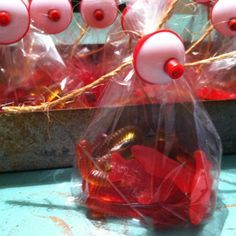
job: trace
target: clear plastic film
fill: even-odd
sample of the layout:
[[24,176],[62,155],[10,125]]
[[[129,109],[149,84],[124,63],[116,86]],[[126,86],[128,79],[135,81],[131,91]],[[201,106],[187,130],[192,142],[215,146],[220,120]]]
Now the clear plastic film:
[[[66,96],[76,90],[92,83],[98,78],[106,72],[106,71],[100,63],[101,60],[104,56],[104,44],[109,33],[112,25],[117,25],[120,21],[118,5],[116,1],[105,1],[101,2],[84,0],[74,6],[75,10],[80,9],[80,13],[74,13],[74,18],[69,28],[61,35],[56,35],[56,42],[60,45],[67,45],[66,50],[62,51],[62,56],[66,64],[68,77],[63,82],[65,87],[64,91],[60,94],[60,97]],[[92,107],[96,106],[99,98],[102,93],[105,84],[102,84],[93,89],[85,92],[80,96],[76,97],[64,104],[64,107],[71,108]],[[72,35],[69,41],[62,35]],[[105,52],[109,52],[108,48]]]
[[23,39],[15,45],[11,46],[4,46],[1,48],[4,59],[1,62],[1,70],[3,79],[1,84],[4,88],[2,104],[26,105],[36,105],[46,101],[49,101],[54,89],[59,85],[64,75],[65,68],[65,64],[56,47],[52,38],[48,35],[43,34],[35,29],[31,29]]
[[[73,192],[79,204],[87,207],[90,218],[99,219],[112,217],[137,219],[145,225],[163,228],[197,225],[204,223],[211,216],[216,204],[217,190],[221,159],[221,141],[208,115],[202,106],[196,99],[191,86],[185,76],[181,76],[182,66],[175,61],[168,59],[164,66],[159,66],[166,57],[165,53],[158,56],[156,53],[163,49],[164,45],[158,46],[151,41],[166,43],[169,47],[173,47],[180,62],[183,53],[180,37],[168,30],[160,30],[144,35],[140,39],[136,39],[129,35],[124,38],[114,32],[120,29],[115,27],[105,47],[103,68],[113,68],[113,72],[97,105],[98,109],[87,128],[78,141],[76,146],[75,173],[73,180]],[[112,47],[114,54],[107,61],[106,50]],[[153,8],[158,7],[166,1],[158,1],[152,4]],[[171,68],[172,64],[177,63],[177,70],[173,74]],[[151,65],[154,52],[156,67]],[[157,75],[148,73],[148,69],[153,70]],[[163,16],[166,9],[161,7]],[[128,63],[124,68],[120,65],[124,63]],[[130,38],[137,43],[130,43]],[[154,25],[161,23],[155,20]],[[118,69],[114,69],[118,62]],[[175,51],[178,46],[180,51]],[[149,0],[146,4],[150,4]]]
[[197,8],[205,9],[205,12],[208,12],[208,22],[206,19],[204,24],[205,26],[203,31],[200,36],[198,36],[196,45],[191,50],[191,46],[187,56],[192,60],[196,59],[206,59],[215,56],[220,56],[218,60],[206,65],[201,65],[194,67],[188,69],[188,78],[193,85],[193,86],[199,99],[208,100],[223,100],[234,99],[236,98],[235,87],[235,54],[227,58],[220,58],[223,55],[235,52],[236,49],[235,44],[235,13],[236,5],[235,1],[228,1],[225,6],[223,2],[224,1],[220,0],[203,4],[199,3],[195,3]]
[[[165,1],[143,0],[129,1],[125,10],[121,12],[118,9],[118,2],[114,0],[99,1],[83,0],[80,4],[74,5],[76,9],[80,8],[81,15],[77,13],[73,14],[70,2],[66,0],[55,3],[55,9],[51,9],[51,5],[47,2],[34,0],[27,6],[31,17],[31,26],[29,31],[20,42],[11,46],[1,46],[4,59],[1,74],[3,78],[1,84],[2,98],[1,103],[5,111],[13,110],[18,112],[64,108],[94,107],[100,104],[99,100],[106,85],[105,81],[84,92],[80,92],[80,88],[84,91],[84,87],[89,86],[127,60],[132,60],[132,53],[135,49],[137,42],[145,35],[153,33],[156,29],[173,30],[180,34],[186,46],[186,58],[188,62],[216,57],[223,53],[223,57],[208,63],[185,67],[185,76],[191,83],[200,98],[215,99],[235,98],[234,87],[234,56],[224,55],[232,52],[234,39],[232,35],[222,36],[222,28],[217,27],[222,24],[212,21],[212,10],[218,2],[206,1],[202,2],[194,1],[183,2],[175,0]],[[152,97],[158,99],[158,90],[160,86],[158,84],[154,86],[145,85],[143,90],[149,92]],[[228,23],[233,33],[235,25],[233,17]],[[21,108],[9,108],[8,105],[25,105]],[[226,8],[233,8],[235,3],[231,0],[226,3],[234,5]],[[145,102],[137,96],[134,102]],[[107,35],[109,40],[104,45]],[[30,80],[31,86],[27,85]],[[172,90],[168,86],[168,91]],[[141,93],[136,90],[136,94]]]
[[[39,1],[32,1],[27,7],[31,17],[31,23],[30,28],[27,33],[22,39],[15,44],[5,45],[1,45],[1,53],[2,57],[1,64],[1,107],[10,106],[39,106],[44,103],[52,102],[57,99],[71,93],[75,90],[91,83],[102,74],[99,63],[103,47],[109,27],[114,21],[118,20],[118,9],[116,4],[112,4],[115,15],[114,19],[104,28],[101,27],[96,29],[84,22],[79,13],[73,13],[70,1],[65,0],[55,3]],[[100,94],[100,89],[95,89],[86,93],[78,99],[73,99],[67,102],[58,104],[54,109],[88,107],[95,106],[97,99]],[[88,1],[84,0],[82,3],[86,5]],[[82,7],[77,4],[75,8]]]
[[[219,60],[205,66],[195,68],[196,81],[192,80],[192,81],[197,93],[197,95],[200,99],[209,100],[223,100],[236,99],[236,93],[235,86],[236,82],[235,73],[235,56]],[[211,43],[215,43],[220,47],[212,49],[212,53],[216,55],[224,54],[229,53],[236,50],[235,43],[235,38],[229,37],[231,38],[221,36],[221,39],[217,38]]]
[[[195,224],[201,223],[210,216],[214,208],[216,197],[216,188],[218,179],[221,151],[220,140],[208,116],[204,110],[193,97],[191,89],[186,82],[181,81],[180,84],[175,84],[175,91],[169,96],[164,92],[160,92],[160,106],[153,102],[147,105],[131,106],[125,106],[124,101],[131,96],[134,84],[135,77],[131,71],[123,80],[131,80],[126,85],[116,84],[109,86],[103,101],[109,101],[114,104],[123,104],[100,110],[95,116],[93,120],[77,144],[77,156],[75,167],[81,177],[75,181],[81,181],[83,188],[75,190],[80,191],[79,198],[88,208],[91,212],[102,217],[107,216],[138,218],[145,223],[150,223],[159,227]],[[173,96],[180,97],[184,88],[188,102],[175,103]],[[165,91],[164,87],[159,91]],[[151,98],[146,94],[150,102]]]

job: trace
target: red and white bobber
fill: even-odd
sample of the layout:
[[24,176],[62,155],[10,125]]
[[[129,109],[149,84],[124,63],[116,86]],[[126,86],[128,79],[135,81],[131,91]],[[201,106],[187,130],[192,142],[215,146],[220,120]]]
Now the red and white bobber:
[[212,24],[217,31],[222,34],[226,36],[236,36],[236,0],[228,0],[226,1],[222,0],[218,0],[214,5],[212,9],[211,18],[211,20]]
[[63,32],[70,24],[73,16],[73,11],[72,6],[70,0],[33,0],[30,4],[30,11],[32,23],[32,25],[41,30],[47,34],[55,34]]
[[30,23],[30,19],[29,12],[26,5],[24,4],[22,0],[12,0],[8,1],[4,0],[0,0],[0,44],[11,44],[16,42],[22,39],[28,31]]
[[82,0],[81,2],[80,9],[81,15],[86,24],[91,27],[96,28],[105,28],[113,24],[117,17],[118,13],[118,8],[116,0],[95,0],[97,1],[91,0]]
[[172,31],[166,30],[160,30],[146,36],[139,40],[135,48],[133,58],[134,68],[136,73],[138,77],[146,82],[153,84],[165,84],[170,82],[173,80],[178,79],[182,76],[184,72],[185,54],[185,50],[183,42],[179,35]]

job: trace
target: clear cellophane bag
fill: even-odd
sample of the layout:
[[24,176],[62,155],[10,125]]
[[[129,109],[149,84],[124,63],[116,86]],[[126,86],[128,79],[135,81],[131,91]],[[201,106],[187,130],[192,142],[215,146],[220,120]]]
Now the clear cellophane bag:
[[[106,84],[103,94],[100,98],[93,118],[77,143],[76,150],[77,154],[74,164],[73,186],[72,190],[77,203],[86,207],[91,218],[98,219],[113,217],[129,219],[135,218],[145,225],[161,228],[166,228],[188,226],[194,226],[204,223],[212,214],[215,209],[221,159],[221,141],[207,113],[201,104],[196,100],[193,89],[188,80],[184,77],[167,84],[152,85],[140,80],[133,68],[132,63],[127,66],[113,71],[110,79]],[[104,60],[103,67],[110,71],[130,59],[135,44],[117,25],[111,33],[104,50]]]

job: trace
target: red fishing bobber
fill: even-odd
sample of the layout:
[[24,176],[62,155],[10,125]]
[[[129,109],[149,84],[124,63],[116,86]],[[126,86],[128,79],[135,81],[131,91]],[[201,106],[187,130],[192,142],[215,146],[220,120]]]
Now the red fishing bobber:
[[137,76],[146,82],[153,84],[165,84],[171,82],[174,78],[174,80],[178,79],[182,76],[184,72],[185,50],[183,42],[179,35],[172,31],[166,30],[161,30],[146,36],[139,40],[134,51],[134,56],[133,54],[134,62],[134,68]]
[[96,0],[98,1],[90,0],[82,0],[81,3],[80,9],[81,15],[86,24],[91,27],[96,28],[105,28],[113,24],[113,23],[116,19],[118,14],[118,9],[116,0]]
[[63,32],[70,24],[73,16],[73,11],[72,6],[69,0],[59,0],[55,1],[41,0],[32,0],[32,1],[30,5],[30,12],[32,21],[32,25],[39,29],[48,34],[55,34]]
[[0,0],[0,44],[9,44],[14,43],[22,39],[28,31],[30,23],[30,19],[28,10],[25,4],[20,0],[12,0],[10,1]]
[[217,31],[222,34],[226,36],[236,36],[236,1],[234,0],[228,0],[226,1],[220,0],[216,2],[212,9],[211,18],[211,20],[212,24]]
[[190,197],[190,201],[189,214],[190,220],[192,224],[197,225],[201,223],[206,217],[212,209],[211,198],[211,196],[213,192],[213,180],[211,174],[211,164],[206,153],[200,150],[199,150],[194,153],[195,165],[195,176],[193,177],[191,194]]

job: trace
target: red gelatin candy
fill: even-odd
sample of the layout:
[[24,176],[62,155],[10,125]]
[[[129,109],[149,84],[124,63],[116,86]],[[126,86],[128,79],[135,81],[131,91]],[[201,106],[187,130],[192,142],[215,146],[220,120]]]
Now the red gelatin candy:
[[205,153],[201,151],[196,151],[195,153],[196,169],[195,175],[193,179],[192,186],[192,191],[190,199],[190,204],[189,213],[190,219],[192,224],[197,225],[201,223],[211,209],[211,205],[210,200],[212,193],[213,189],[213,180],[211,174],[211,165]]
[[174,160],[171,159],[167,157],[163,154],[156,150],[155,149],[139,145],[134,145],[131,149],[133,155],[141,164],[144,168],[146,172],[157,177],[162,178],[167,178],[176,184],[181,191],[188,193],[191,191],[191,187],[192,173],[184,167],[184,164],[180,164]]
[[203,99],[210,100],[221,100],[236,99],[236,93],[230,92],[228,92],[219,88],[212,88],[208,86],[206,86],[197,90],[197,96]]

